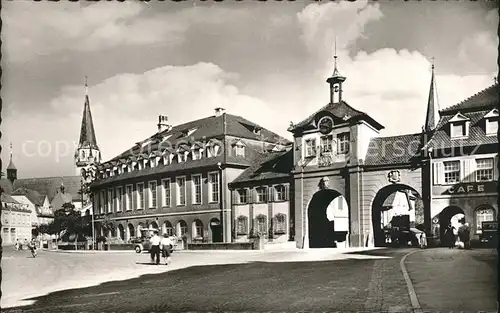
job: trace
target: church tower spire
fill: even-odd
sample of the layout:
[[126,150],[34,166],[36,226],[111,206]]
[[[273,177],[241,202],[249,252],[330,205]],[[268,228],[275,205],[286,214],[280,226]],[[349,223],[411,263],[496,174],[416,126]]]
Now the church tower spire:
[[332,76],[327,79],[327,83],[329,83],[330,87],[330,103],[337,103],[342,101],[342,84],[346,79],[346,77],[342,76],[339,71],[337,67],[337,60],[336,41],[336,37],[335,39],[334,62],[334,70]]
[[17,169],[14,164],[13,162],[12,143],[11,141],[10,146],[10,158],[9,163],[7,167],[7,178],[13,185],[14,183],[14,182],[17,178]]
[[427,133],[433,131],[436,127],[439,121],[440,116],[439,115],[439,105],[437,96],[437,92],[435,80],[435,76],[434,69],[435,67],[434,62],[434,58],[432,58],[432,70],[430,87],[427,108],[426,119],[424,129]]
[[75,153],[76,174],[86,176],[92,164],[100,163],[101,159],[101,154],[97,142],[90,107],[90,103],[88,93],[87,77],[85,77],[85,99],[82,119],[80,135],[78,147]]

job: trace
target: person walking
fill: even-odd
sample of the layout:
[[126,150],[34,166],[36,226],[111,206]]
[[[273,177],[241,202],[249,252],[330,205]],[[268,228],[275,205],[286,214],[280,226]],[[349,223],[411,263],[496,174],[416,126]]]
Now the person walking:
[[160,245],[161,239],[158,234],[158,230],[154,231],[154,236],[150,239],[151,247],[150,251],[151,257],[151,262],[156,264],[157,266],[160,262]]
[[168,234],[164,233],[162,238],[160,244],[162,251],[162,257],[163,257],[165,261],[165,265],[168,265],[171,259],[170,254],[171,254],[172,244],[171,240],[168,235]]
[[15,250],[18,251],[20,247],[19,239],[16,239],[15,246]]
[[455,246],[455,241],[456,243],[454,231],[455,233],[455,227],[453,227],[451,223],[447,226],[444,235],[446,243],[447,244],[449,249],[453,249]]

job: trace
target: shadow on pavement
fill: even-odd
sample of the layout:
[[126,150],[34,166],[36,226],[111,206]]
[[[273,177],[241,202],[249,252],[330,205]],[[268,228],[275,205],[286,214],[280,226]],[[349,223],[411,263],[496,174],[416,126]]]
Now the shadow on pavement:
[[55,292],[44,296],[26,299],[35,301],[32,305],[5,309],[1,312],[79,312],[128,311],[138,312],[167,311],[285,311],[308,310],[312,307],[324,311],[334,309],[344,311],[357,311],[364,310],[365,300],[368,296],[367,288],[374,260],[349,259],[344,260],[305,262],[254,262],[235,264],[197,266],[160,273],[143,275],[137,278],[107,282],[96,286]]
[[401,255],[399,254],[404,254],[418,249],[416,248],[400,247],[392,247],[388,248],[375,248],[371,250],[356,251],[348,252],[344,253],[347,255],[359,255],[380,256],[384,256],[393,257]]

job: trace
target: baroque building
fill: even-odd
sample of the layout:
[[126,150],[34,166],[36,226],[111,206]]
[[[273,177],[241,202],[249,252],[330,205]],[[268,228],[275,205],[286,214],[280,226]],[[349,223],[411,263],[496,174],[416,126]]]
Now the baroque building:
[[98,165],[96,181],[91,186],[98,225],[110,221],[117,227],[105,228],[97,226],[97,233],[125,243],[136,237],[148,236],[148,232],[155,229],[167,234],[185,238],[186,242],[232,242],[232,223],[231,194],[227,186],[267,150],[281,151],[286,149],[291,143],[284,138],[242,117],[226,113],[223,108],[215,108],[215,115],[174,126],[169,124],[166,116],[159,116],[158,129],[156,133],[142,141],[138,142],[120,155]]

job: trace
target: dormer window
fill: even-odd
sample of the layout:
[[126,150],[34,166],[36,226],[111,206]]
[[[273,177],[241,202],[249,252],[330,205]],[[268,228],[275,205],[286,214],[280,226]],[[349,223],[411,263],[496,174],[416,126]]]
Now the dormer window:
[[186,161],[186,156],[184,152],[180,152],[177,154],[178,158],[178,162],[181,163]]
[[214,157],[218,155],[220,151],[220,146],[219,144],[214,142],[210,142],[207,146],[207,157]]
[[485,131],[486,135],[496,135],[498,131],[499,114],[497,109],[493,109],[484,116],[485,124]]
[[245,157],[245,144],[239,140],[233,144],[234,154],[236,156],[241,157]]
[[457,113],[454,117],[449,120],[450,128],[450,137],[453,139],[458,139],[466,137],[469,135],[469,131],[470,119],[460,113]]
[[259,127],[255,127],[253,130],[254,134],[259,135],[261,134],[261,128]]
[[202,158],[203,156],[203,149],[202,149],[200,144],[194,144],[191,149],[192,151],[192,159],[194,160],[198,160]]

